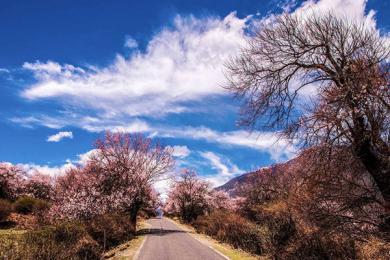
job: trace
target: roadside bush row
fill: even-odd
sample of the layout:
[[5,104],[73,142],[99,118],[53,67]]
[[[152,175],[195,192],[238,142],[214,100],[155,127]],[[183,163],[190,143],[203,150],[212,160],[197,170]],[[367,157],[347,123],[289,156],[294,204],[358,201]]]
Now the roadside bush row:
[[265,243],[264,238],[261,234],[261,230],[253,223],[242,217],[232,212],[217,210],[206,216],[201,216],[192,224],[198,232],[204,233],[219,240],[230,244],[237,248],[239,248],[248,252],[261,255],[264,251],[264,245]]
[[133,236],[132,226],[128,216],[116,214],[111,214],[97,217],[88,222],[74,221],[67,221],[48,226],[44,226],[38,229],[15,234],[14,233],[0,235],[0,259],[24,259],[28,260],[39,259],[100,259],[102,252],[127,240]]
[[256,255],[268,256],[272,259],[290,259],[292,260],[309,259],[313,260],[318,259],[375,259],[366,256],[371,255],[376,256],[376,259],[387,259],[383,251],[386,247],[389,248],[389,244],[381,244],[378,241],[375,249],[372,245],[368,248],[373,252],[367,253],[365,249],[353,240],[345,236],[330,235],[317,232],[306,234],[299,232],[295,229],[295,223],[287,218],[282,220],[281,216],[277,216],[273,219],[269,215],[261,223],[255,223],[235,213],[227,211],[217,210],[206,216],[201,216],[195,221],[192,224],[198,232],[206,234],[220,241]]

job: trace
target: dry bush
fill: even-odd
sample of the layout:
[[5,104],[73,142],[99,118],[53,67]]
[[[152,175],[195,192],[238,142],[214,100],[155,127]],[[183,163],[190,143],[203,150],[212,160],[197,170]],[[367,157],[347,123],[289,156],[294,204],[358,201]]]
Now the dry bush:
[[357,259],[357,254],[354,241],[345,237],[327,236],[317,233],[311,233],[313,234],[299,236],[296,240],[291,243],[289,248],[284,252],[280,252],[278,259],[284,259],[299,260],[303,259],[318,260],[328,259],[351,260]]
[[295,236],[296,230],[296,225],[286,202],[285,202],[288,197],[291,184],[291,177],[285,172],[288,168],[288,164],[283,164],[270,167],[255,173],[250,177],[249,182],[239,188],[239,193],[244,199],[239,210],[242,215],[259,225],[263,231],[263,238],[266,243],[267,252],[272,253],[276,252],[288,243],[291,237]]
[[368,260],[374,259],[379,260],[385,260],[390,259],[390,243],[380,239],[373,237],[367,240],[369,241],[362,242],[358,242],[358,257],[359,259]]
[[0,200],[0,222],[5,221],[11,213],[12,211],[12,205],[9,201],[1,199]]
[[269,244],[267,246],[270,252],[276,253],[289,243],[292,238],[296,235],[297,229],[296,224],[291,213],[288,208],[286,202],[276,201],[265,205],[259,206],[255,208],[255,222],[262,227],[266,231],[264,234],[266,237]]
[[49,203],[43,200],[34,198],[32,197],[25,196],[17,199],[14,203],[14,207],[16,212],[21,214],[40,213],[47,210],[50,206]]
[[193,224],[198,232],[202,232],[219,240],[230,244],[236,248],[239,248],[248,252],[256,254],[262,254],[264,250],[263,245],[263,237],[260,231],[255,224],[236,214],[228,211],[217,210],[206,216],[200,216]]
[[30,232],[25,235],[24,243],[24,255],[25,259],[99,259],[101,251],[97,244],[88,234],[82,224],[74,223],[64,223],[54,227],[46,227],[40,230]]
[[294,174],[296,178],[289,199],[289,204],[298,220],[314,228],[318,228],[323,232],[336,232],[355,237],[363,237],[369,234],[379,234],[380,229],[384,224],[385,215],[386,213],[383,199],[377,189],[373,180],[358,160],[347,150],[342,148],[329,150],[327,147],[318,147],[315,149],[311,149],[304,152],[304,163],[300,163],[295,169]]
[[130,239],[134,236],[135,231],[129,216],[118,214],[105,214],[94,218],[90,221],[86,223],[86,227],[88,232],[92,238],[96,240],[99,245],[104,249],[108,249]]
[[[101,259],[101,255],[105,248],[108,249],[132,238],[134,233],[132,222],[128,216],[116,214],[108,215],[98,216],[88,222],[72,221],[60,222],[50,226],[38,226],[34,229],[20,234],[14,234],[0,235],[0,259],[24,259],[28,260],[43,259],[54,259],[58,260],[73,259]],[[20,215],[18,216],[34,217],[30,215]]]
[[17,236],[12,236],[12,242],[6,247],[1,247],[1,258],[10,259],[20,259],[33,260],[38,259],[47,260],[55,259],[61,260],[70,259],[74,260],[89,259],[100,259],[101,250],[98,244],[90,237],[81,223],[71,222],[66,222],[51,226],[47,226],[37,230],[27,232]]
[[22,259],[21,254],[21,250],[23,246],[22,244],[23,238],[23,234],[19,232],[4,232],[3,229],[0,235],[0,259],[14,260],[15,259]]

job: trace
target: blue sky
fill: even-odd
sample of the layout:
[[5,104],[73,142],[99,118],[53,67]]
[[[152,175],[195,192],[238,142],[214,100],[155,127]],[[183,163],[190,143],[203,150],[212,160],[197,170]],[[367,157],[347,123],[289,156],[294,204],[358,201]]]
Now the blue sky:
[[91,150],[94,140],[106,130],[114,131],[141,132],[174,148],[178,166],[195,168],[203,176],[217,185],[243,172],[285,160],[293,156],[296,150],[284,140],[280,140],[271,132],[260,129],[251,134],[247,131],[236,126],[240,102],[233,99],[222,87],[225,82],[223,71],[226,60],[234,56],[245,43],[248,31],[261,21],[279,14],[284,11],[304,13],[313,10],[320,12],[331,11],[365,21],[385,35],[389,30],[390,5],[388,1],[342,0],[296,1],[282,0],[176,1],[8,1],[0,0],[0,134],[2,138],[0,148],[0,160],[37,168],[45,172],[52,174],[82,159],[84,154]]

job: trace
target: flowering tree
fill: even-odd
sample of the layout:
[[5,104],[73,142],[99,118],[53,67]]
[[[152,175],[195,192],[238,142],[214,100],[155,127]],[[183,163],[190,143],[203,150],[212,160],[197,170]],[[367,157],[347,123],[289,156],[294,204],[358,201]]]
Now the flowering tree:
[[187,169],[184,169],[177,180],[173,184],[169,193],[165,208],[167,212],[179,215],[184,221],[189,222],[193,221],[199,216],[214,209],[232,209],[229,196],[224,191],[213,191],[209,183],[198,178],[195,172]]
[[217,191],[216,190],[212,190],[206,198],[210,209],[230,210],[234,210],[236,207],[234,202],[230,197],[227,192],[221,190]]
[[53,183],[52,178],[48,175],[43,174],[37,171],[35,171],[26,181],[24,189],[24,194],[35,198],[49,201],[53,198],[54,194]]
[[91,164],[88,164],[83,167],[72,168],[67,171],[64,176],[57,177],[55,191],[55,201],[50,211],[51,216],[54,217],[80,219],[89,219],[97,215],[104,213],[107,209],[107,202],[103,200],[104,198],[100,193],[98,189],[99,184],[96,175],[96,168],[93,168]]
[[152,200],[153,194],[152,184],[158,179],[163,177],[173,167],[173,161],[170,150],[163,147],[158,144],[153,144],[151,140],[143,137],[142,135],[134,135],[108,132],[103,139],[99,139],[96,143],[96,151],[90,158],[85,166],[70,170],[65,177],[59,179],[57,188],[58,190],[57,210],[61,215],[75,217],[89,218],[95,215],[113,211],[119,211],[128,213],[135,227],[138,212]]
[[25,173],[20,167],[14,166],[8,163],[0,163],[0,198],[11,200],[15,199],[23,192],[25,181]]

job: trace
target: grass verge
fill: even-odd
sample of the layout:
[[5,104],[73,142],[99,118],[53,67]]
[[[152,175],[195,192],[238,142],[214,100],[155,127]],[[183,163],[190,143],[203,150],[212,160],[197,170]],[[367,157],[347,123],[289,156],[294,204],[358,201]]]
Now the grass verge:
[[[122,260],[133,259],[139,248],[142,244],[144,240],[146,237],[146,235],[141,233],[142,234],[139,234],[133,239],[116,247],[109,251],[104,254],[104,258],[110,260]],[[145,221],[147,220],[141,220],[137,225],[137,231],[148,228],[151,226]]]
[[8,229],[0,229],[0,259],[7,259],[18,251],[19,243],[23,235],[27,232],[26,230]]

